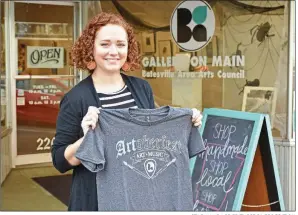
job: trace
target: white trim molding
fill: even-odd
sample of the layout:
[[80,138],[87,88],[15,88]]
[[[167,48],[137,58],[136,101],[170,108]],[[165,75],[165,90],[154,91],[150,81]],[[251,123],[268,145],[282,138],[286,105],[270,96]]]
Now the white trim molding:
[[52,162],[52,160],[51,153],[39,153],[41,154],[36,154],[20,155],[16,157],[15,165],[18,166],[23,165],[34,164],[38,164],[43,163]]

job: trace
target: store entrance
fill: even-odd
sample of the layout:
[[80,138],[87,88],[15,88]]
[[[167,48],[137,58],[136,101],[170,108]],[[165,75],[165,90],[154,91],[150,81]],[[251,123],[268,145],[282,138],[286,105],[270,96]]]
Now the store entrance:
[[78,32],[76,23],[79,18],[77,11],[79,6],[70,2],[55,4],[55,2],[49,3],[35,2],[26,3],[17,1],[14,5],[15,24],[14,22],[15,36],[15,44],[17,51],[14,81],[15,102],[16,142],[16,165],[31,164],[46,162],[51,162],[50,150],[54,139],[56,120],[58,114],[60,101],[65,93],[67,92],[80,80],[77,71],[70,64],[70,51]]

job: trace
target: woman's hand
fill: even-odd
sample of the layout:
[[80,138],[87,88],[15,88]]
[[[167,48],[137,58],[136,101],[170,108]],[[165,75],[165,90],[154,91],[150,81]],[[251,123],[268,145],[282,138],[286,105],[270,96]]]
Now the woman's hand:
[[81,126],[83,130],[84,135],[86,134],[90,127],[93,129],[96,127],[96,123],[98,122],[98,117],[100,112],[99,109],[93,106],[89,106],[88,109],[87,113],[83,118],[82,123],[81,121]]
[[193,113],[192,117],[192,121],[194,124],[194,126],[198,127],[198,126],[200,127],[202,123],[202,119],[203,117],[200,111],[195,108],[192,109]]
[[[83,130],[84,136],[85,136],[91,126],[92,130],[93,129],[96,127],[96,123],[98,122],[99,113],[100,113],[99,109],[93,106],[89,106],[88,109],[88,110],[81,123],[81,126]],[[74,156],[80,146],[83,140],[83,137],[82,137],[74,143],[69,145],[65,150],[64,152],[64,156],[70,165],[75,166],[79,165],[82,162]]]

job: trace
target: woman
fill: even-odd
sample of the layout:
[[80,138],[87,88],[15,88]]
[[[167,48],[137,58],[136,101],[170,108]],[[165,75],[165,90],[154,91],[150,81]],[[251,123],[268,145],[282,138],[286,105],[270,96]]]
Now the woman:
[[[95,173],[89,172],[74,155],[81,143],[85,134],[90,127],[94,129],[98,120],[99,108],[126,108],[130,107],[150,109],[154,109],[154,103],[152,90],[149,84],[144,80],[120,73],[121,69],[123,71],[133,70],[139,67],[139,56],[137,44],[132,27],[119,16],[108,13],[100,13],[91,20],[86,27],[80,37],[73,46],[72,52],[73,64],[78,68],[90,70],[90,76],[83,80],[69,91],[61,100],[60,109],[57,120],[55,139],[52,148],[52,157],[54,166],[62,173],[73,169],[73,176],[69,206],[68,210],[81,211],[97,211],[97,198],[95,177]],[[201,116],[200,112],[194,109],[193,121],[197,127],[201,124]]]

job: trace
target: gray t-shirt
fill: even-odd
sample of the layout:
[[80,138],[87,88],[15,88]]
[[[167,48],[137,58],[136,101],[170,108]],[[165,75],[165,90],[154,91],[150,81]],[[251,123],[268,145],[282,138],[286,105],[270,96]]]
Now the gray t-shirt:
[[197,128],[193,126],[191,119],[192,115],[191,109],[164,106],[156,109],[135,109],[131,108],[121,109],[102,109],[99,115],[99,125],[93,130],[89,130],[77,152],[76,156],[86,168],[93,172],[97,172],[96,179],[97,183],[98,205],[99,211],[192,211],[193,207],[192,189],[191,182],[191,175],[189,167],[189,157],[192,157],[205,150],[201,136]]

